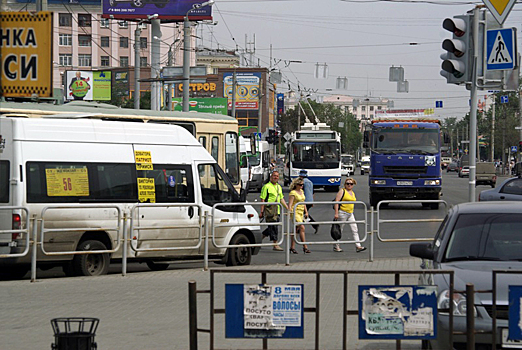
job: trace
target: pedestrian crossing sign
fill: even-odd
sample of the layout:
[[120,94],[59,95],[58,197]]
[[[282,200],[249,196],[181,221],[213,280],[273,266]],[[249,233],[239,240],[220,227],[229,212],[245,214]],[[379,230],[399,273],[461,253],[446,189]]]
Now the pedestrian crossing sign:
[[515,28],[508,28],[504,29],[487,30],[487,46],[486,55],[487,61],[487,70],[512,70],[516,65],[516,35]]

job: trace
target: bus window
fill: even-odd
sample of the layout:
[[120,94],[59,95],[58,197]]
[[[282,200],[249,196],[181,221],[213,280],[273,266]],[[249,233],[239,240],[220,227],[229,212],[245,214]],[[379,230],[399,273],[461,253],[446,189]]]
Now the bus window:
[[238,142],[237,133],[227,132],[225,141],[225,166],[226,172],[233,184],[239,183],[239,175],[238,152]]
[[215,162],[219,162],[219,139],[217,136],[213,136],[212,139],[211,151],[210,153],[212,157],[217,161]]
[[0,161],[0,203],[8,203],[9,201],[9,167],[9,162],[7,161]]
[[200,136],[199,139],[200,144],[206,149],[207,149],[206,144],[206,137],[204,136]]

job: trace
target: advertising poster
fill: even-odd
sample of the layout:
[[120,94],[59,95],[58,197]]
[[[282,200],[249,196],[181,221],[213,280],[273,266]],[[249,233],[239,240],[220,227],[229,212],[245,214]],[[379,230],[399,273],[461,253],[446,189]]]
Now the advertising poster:
[[[236,109],[257,110],[259,107],[259,99],[260,89],[261,73],[253,73],[236,73]],[[224,96],[228,98],[228,110],[232,109],[233,73],[223,73]]]
[[359,339],[431,339],[436,338],[437,331],[436,327],[437,321],[437,297],[436,286],[359,286]]
[[[40,12],[36,14],[27,12],[0,12],[0,94],[5,97],[31,97],[35,95],[39,97],[51,97],[53,93],[52,82],[52,51],[53,43],[52,12]],[[9,44],[11,39],[14,44]]]
[[148,16],[156,14],[158,19],[177,21],[182,21],[190,9],[189,20],[212,20],[212,6],[206,6],[199,9],[193,9],[193,5],[203,3],[199,0],[103,0],[103,18],[126,19],[148,19]]
[[[189,112],[201,112],[227,115],[228,109],[227,102],[227,98],[190,98],[189,103]],[[173,98],[174,108],[175,111],[182,111],[182,98]]]
[[66,71],[67,93],[66,95],[68,100],[83,100],[87,101],[98,100],[111,100],[111,72],[107,71],[74,71]]

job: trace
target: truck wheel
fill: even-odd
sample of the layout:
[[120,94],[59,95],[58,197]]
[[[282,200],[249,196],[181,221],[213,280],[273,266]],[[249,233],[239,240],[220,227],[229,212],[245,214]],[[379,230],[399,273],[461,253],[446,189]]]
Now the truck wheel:
[[170,264],[164,263],[158,263],[149,260],[146,263],[150,270],[155,271],[163,271],[168,269],[169,265]]
[[[237,266],[250,265],[252,257],[252,251],[250,247],[241,247],[237,248],[228,248],[228,259],[226,265],[229,266]],[[230,245],[249,244],[250,242],[247,237],[243,234],[239,233],[234,236],[230,242]]]
[[[108,273],[110,261],[109,253],[103,254],[95,254],[75,255],[72,263],[76,274],[80,276],[93,276],[104,275]],[[107,249],[103,243],[95,240],[88,240],[80,243],[77,249],[78,251],[101,250],[105,250]]]
[[377,210],[377,206],[381,199],[380,200],[380,196],[374,194],[370,194],[370,206],[373,206],[375,210],[376,208]]

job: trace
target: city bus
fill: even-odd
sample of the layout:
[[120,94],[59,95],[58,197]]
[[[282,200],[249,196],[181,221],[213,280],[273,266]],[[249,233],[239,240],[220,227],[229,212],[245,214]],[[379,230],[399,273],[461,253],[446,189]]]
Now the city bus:
[[15,102],[0,102],[0,115],[8,115],[24,117],[49,117],[54,115],[62,117],[79,118],[88,118],[117,121],[130,121],[146,123],[153,123],[172,124],[182,126],[195,136],[198,140],[224,170],[233,184],[235,189],[239,192],[241,188],[239,158],[238,121],[232,117],[219,114],[171,111],[161,111],[126,109],[107,104],[82,101],[72,101],[63,105],[56,105],[47,103]]
[[299,172],[302,168],[308,171],[308,177],[313,183],[315,187],[321,187],[328,191],[338,191],[341,180],[341,158],[340,154],[341,144],[341,139],[340,134],[332,130],[324,123],[313,124],[309,123],[305,123],[300,130],[292,133],[289,146],[285,156],[284,182],[287,186],[294,178],[298,177]]

